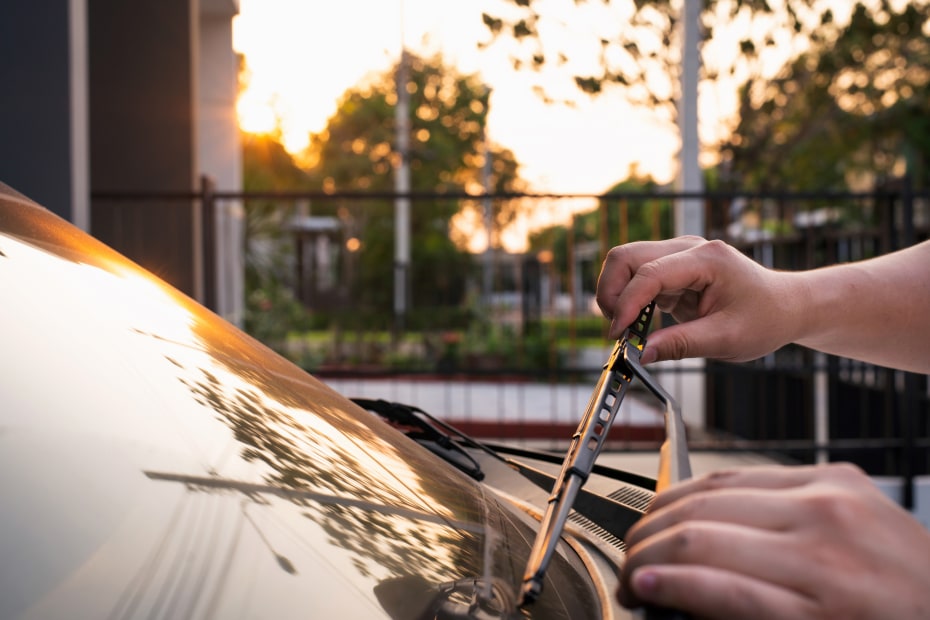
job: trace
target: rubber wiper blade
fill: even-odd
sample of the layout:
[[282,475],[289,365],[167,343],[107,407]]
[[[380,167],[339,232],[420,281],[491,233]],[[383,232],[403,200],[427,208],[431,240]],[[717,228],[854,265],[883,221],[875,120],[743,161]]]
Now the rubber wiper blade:
[[563,462],[560,474],[554,486],[527,564],[521,591],[521,606],[532,603],[541,593],[546,570],[554,554],[574,502],[592,470],[625,395],[634,378],[638,378],[666,406],[665,417],[666,438],[662,446],[657,490],[661,490],[670,484],[689,478],[691,473],[684,428],[677,402],[650,376],[640,363],[655,305],[654,301],[642,310],[636,321],[626,329],[616,344],[602,372]]

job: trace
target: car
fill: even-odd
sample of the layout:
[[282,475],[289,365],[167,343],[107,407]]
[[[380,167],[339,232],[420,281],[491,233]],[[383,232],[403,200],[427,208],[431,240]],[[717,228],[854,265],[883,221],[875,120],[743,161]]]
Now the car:
[[643,513],[654,495],[655,480],[596,465],[563,532],[537,601],[521,607],[519,593],[530,552],[562,461],[560,455],[474,441],[427,413],[401,403],[347,398],[102,243],[7,186],[0,184],[0,329],[3,353],[0,357],[0,558],[0,618],[513,618],[619,618],[633,615],[616,603],[617,571],[624,558],[623,532]]

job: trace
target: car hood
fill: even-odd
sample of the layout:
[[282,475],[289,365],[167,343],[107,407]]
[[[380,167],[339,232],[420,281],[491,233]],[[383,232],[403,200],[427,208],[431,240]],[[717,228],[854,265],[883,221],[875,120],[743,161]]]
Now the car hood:
[[[275,353],[73,226],[0,186],[0,342],[0,487],[5,503],[0,515],[0,618],[105,617],[288,617],[405,618],[444,617],[505,617],[511,610],[537,523]],[[585,572],[566,547],[553,564],[543,598],[534,605],[532,617],[597,617],[601,612]]]

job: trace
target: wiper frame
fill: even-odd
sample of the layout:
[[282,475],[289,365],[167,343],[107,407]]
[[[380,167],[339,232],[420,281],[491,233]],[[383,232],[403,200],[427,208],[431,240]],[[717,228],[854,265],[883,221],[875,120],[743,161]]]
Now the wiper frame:
[[655,308],[654,301],[643,309],[634,323],[627,328],[614,347],[605,365],[563,462],[560,474],[554,486],[527,564],[521,591],[521,606],[532,603],[541,593],[546,570],[555,552],[573,504],[592,470],[618,412],[620,405],[634,378],[639,378],[648,390],[665,405],[665,426],[666,436],[660,451],[660,462],[656,490],[660,491],[670,485],[691,477],[691,471],[684,426],[678,404],[639,363]]

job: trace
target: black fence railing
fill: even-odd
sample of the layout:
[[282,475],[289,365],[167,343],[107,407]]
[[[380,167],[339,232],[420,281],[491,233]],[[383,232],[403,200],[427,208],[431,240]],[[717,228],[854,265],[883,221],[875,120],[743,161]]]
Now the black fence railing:
[[[393,275],[394,193],[246,193],[219,191],[206,181],[197,193],[170,195],[93,195],[94,219],[112,243],[133,258],[135,243],[148,258],[152,253],[151,242],[120,235],[121,229],[139,237],[140,227],[124,221],[148,202],[163,210],[168,202],[191,209],[197,224],[185,242],[198,254],[200,299],[228,316],[271,317],[255,333],[312,372],[331,377],[431,380],[457,385],[507,378],[512,384],[576,384],[583,393],[588,378],[600,371],[604,325],[591,306],[599,266],[610,247],[630,240],[671,235],[675,200],[687,198],[703,203],[706,237],[724,239],[768,268],[805,269],[876,256],[930,238],[930,195],[899,182],[864,192],[711,192],[693,195],[668,192],[575,195],[525,194],[492,195],[409,193],[416,249],[416,232],[448,228],[451,214],[472,215],[455,221],[459,246],[484,235],[495,243],[493,250],[476,252],[466,266],[443,263],[438,254],[408,268],[415,299],[405,301],[411,315],[399,323],[392,315]],[[805,462],[840,459],[854,461],[872,474],[904,476],[907,504],[913,476],[930,473],[930,403],[926,376],[904,373],[790,347],[750,364],[704,364],[705,428],[695,435],[695,449],[771,452]],[[250,297],[243,316],[217,307],[231,260],[245,261],[247,273],[261,262],[287,295],[287,303],[272,295]],[[540,213],[576,213],[562,220],[563,233],[531,251],[501,251],[503,213]],[[521,410],[518,399],[499,411],[496,429],[539,413]],[[172,232],[161,251],[171,255],[179,238]],[[223,246],[239,246],[239,257],[216,253]],[[244,213],[241,227],[223,223]],[[114,213],[122,214],[119,226],[106,225]],[[266,282],[246,282],[249,295]],[[365,273],[377,267],[388,276]],[[463,397],[446,399],[459,406]],[[364,256],[374,247],[382,254]]]

